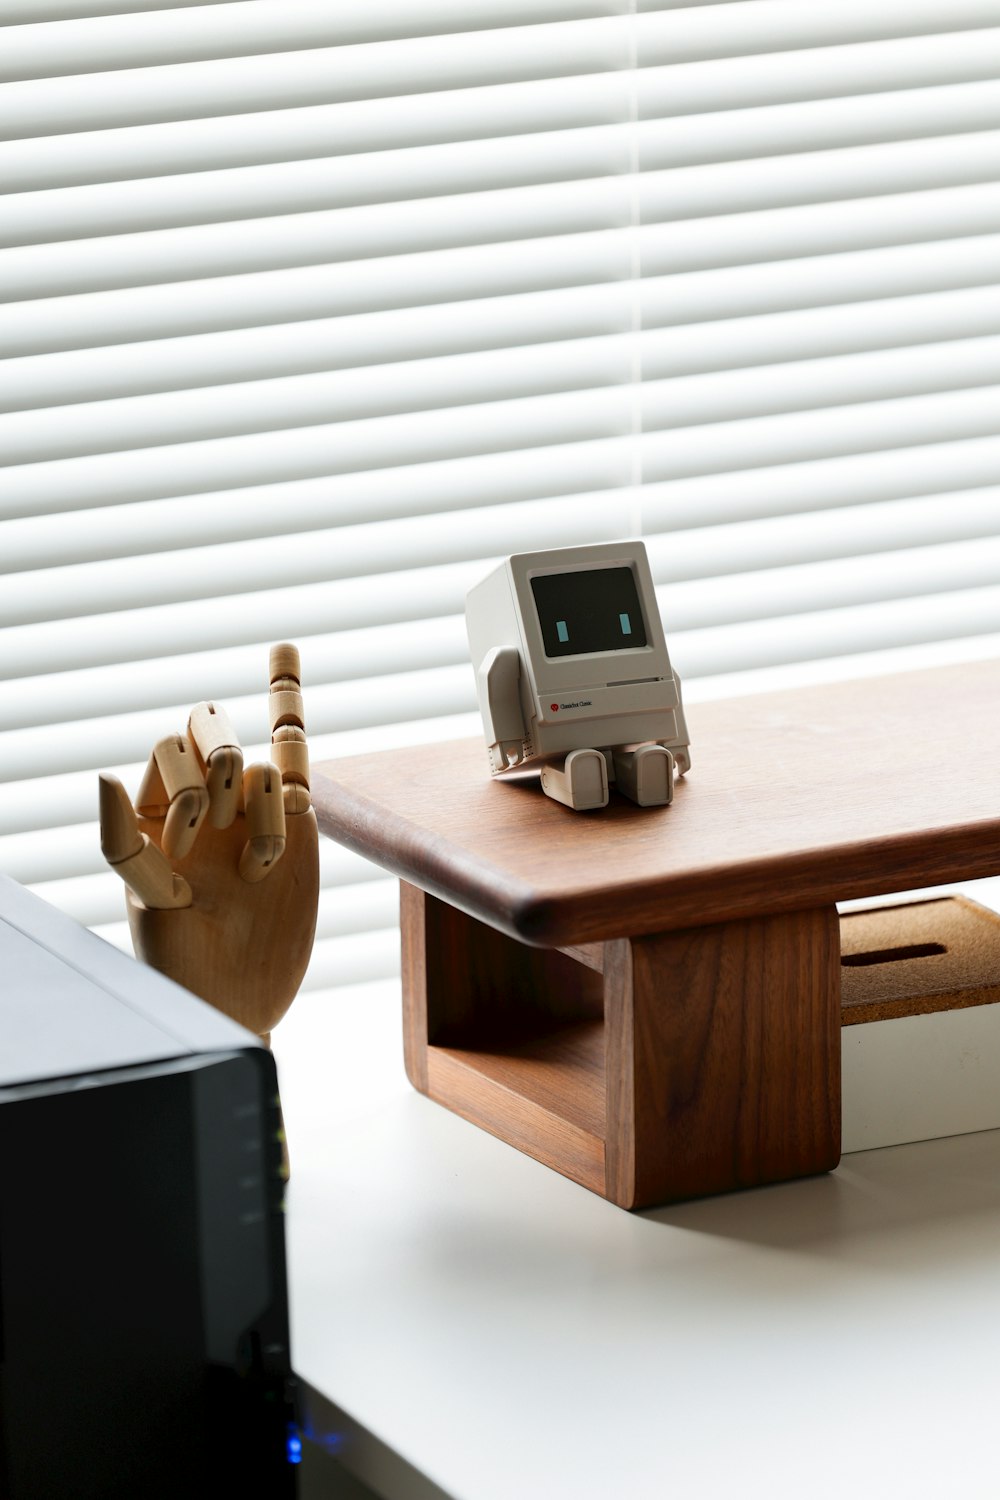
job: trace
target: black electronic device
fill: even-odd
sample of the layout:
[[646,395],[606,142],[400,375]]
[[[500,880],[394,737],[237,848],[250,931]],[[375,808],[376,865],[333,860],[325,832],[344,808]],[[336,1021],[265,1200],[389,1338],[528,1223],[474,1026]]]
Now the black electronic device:
[[300,1443],[293,1422],[277,1087],[273,1058],[248,1032],[154,971],[135,962],[12,882],[0,877],[0,1495],[5,1500],[191,1500],[195,1497],[288,1500],[295,1495]]

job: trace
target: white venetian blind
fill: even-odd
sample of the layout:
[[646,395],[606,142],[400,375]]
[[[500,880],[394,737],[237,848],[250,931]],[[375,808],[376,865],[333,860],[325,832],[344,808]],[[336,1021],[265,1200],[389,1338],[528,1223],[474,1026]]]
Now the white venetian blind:
[[[148,749],[204,696],[225,700],[248,747],[262,741],[267,643],[289,637],[302,647],[313,758],[476,731],[462,617],[464,590],[505,552],[646,532],[673,656],[686,680],[1000,632],[1000,0],[771,0],[644,6],[606,0],[374,0],[359,8],[296,0],[151,6],[128,0],[0,0],[0,519],[0,867],[120,941],[121,884],[102,868],[96,828],[96,770],[115,769],[134,790]],[[395,886],[361,860],[327,844],[314,983],[355,979],[394,963]]]
[[642,262],[642,515],[674,653],[689,677],[997,632],[1000,619],[1000,1],[882,0],[786,4],[763,1],[639,17],[638,140]]

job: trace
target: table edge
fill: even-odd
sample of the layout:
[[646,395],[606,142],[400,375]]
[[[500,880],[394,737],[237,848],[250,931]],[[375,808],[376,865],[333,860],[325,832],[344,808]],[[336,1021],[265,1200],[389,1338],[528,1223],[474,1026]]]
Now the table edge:
[[538,889],[468,855],[355,792],[348,793],[322,766],[314,767],[313,794],[320,831],[357,854],[479,920],[533,946],[558,947],[817,908],[846,901],[1000,874],[1000,817],[941,830],[917,830],[879,841],[878,875],[865,874],[866,848],[853,842],[783,855],[779,869],[767,856],[701,870],[682,879],[671,876],[614,887],[614,908],[619,911],[633,889],[635,920],[627,924],[608,916],[600,891],[562,896]]

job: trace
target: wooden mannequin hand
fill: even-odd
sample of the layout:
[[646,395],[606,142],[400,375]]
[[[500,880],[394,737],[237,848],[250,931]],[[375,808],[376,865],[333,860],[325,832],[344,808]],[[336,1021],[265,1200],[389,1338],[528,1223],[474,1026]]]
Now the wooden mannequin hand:
[[266,1039],[298,991],[314,943],[319,886],[318,829],[310,798],[308,758],[300,686],[299,654],[294,646],[272,647],[270,663],[270,699],[273,762],[243,768],[243,755],[223,708],[203,703],[192,710],[187,736],[172,735],[155,746],[137,799],[138,817],[122,784],[110,775],[100,777],[101,842],[105,856],[127,885],[126,904],[136,955]]

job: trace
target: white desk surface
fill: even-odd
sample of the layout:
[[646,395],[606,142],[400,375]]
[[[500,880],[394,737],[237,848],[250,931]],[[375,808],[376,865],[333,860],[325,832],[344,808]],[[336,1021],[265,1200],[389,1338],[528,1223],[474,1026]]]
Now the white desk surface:
[[287,1219],[294,1365],[340,1412],[342,1462],[389,1500],[602,1500],[869,1497],[990,1497],[1000,1496],[1000,1131],[853,1155],[831,1176],[630,1216],[415,1094],[402,1071],[398,982],[345,991],[302,994],[274,1036],[293,1168]]

